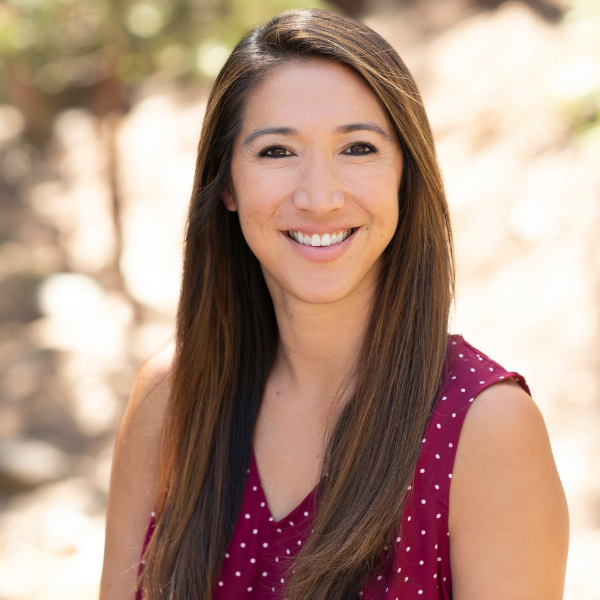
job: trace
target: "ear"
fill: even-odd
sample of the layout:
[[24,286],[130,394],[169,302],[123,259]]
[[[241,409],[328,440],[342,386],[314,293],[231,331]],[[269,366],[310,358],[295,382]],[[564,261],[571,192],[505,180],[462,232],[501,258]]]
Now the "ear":
[[220,196],[225,206],[228,210],[232,212],[237,211],[237,204],[234,192],[230,182],[227,182],[223,187]]

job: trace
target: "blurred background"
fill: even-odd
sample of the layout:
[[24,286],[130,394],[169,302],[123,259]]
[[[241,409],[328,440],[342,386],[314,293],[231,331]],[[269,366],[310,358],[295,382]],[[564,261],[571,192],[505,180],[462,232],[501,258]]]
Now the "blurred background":
[[320,6],[361,18],[396,47],[419,83],[430,116],[445,177],[456,239],[458,290],[452,328],[506,367],[523,372],[545,417],[570,508],[572,532],[566,589],[566,600],[600,600],[600,252],[600,0],[341,0],[300,4],[286,0],[0,0],[0,600],[96,599],[102,562],[105,508],[114,436],[140,363],[171,338],[180,278],[182,232],[191,189],[196,148],[209,86],[243,30],[289,7]]

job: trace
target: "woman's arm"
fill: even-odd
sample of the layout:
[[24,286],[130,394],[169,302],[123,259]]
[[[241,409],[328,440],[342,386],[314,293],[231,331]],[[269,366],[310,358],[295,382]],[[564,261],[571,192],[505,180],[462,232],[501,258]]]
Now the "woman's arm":
[[134,598],[139,559],[156,496],[157,459],[160,447],[165,411],[169,393],[169,379],[173,350],[170,345],[147,361],[140,370],[117,437],[112,467],[107,514],[105,551],[100,593],[100,600],[122,600]]
[[507,381],[490,387],[481,393],[470,408],[464,424],[457,450],[450,492],[449,527],[453,599],[461,600],[562,600],[567,555],[569,528],[566,500],[553,458],[546,428],[541,413],[530,397],[515,382]]

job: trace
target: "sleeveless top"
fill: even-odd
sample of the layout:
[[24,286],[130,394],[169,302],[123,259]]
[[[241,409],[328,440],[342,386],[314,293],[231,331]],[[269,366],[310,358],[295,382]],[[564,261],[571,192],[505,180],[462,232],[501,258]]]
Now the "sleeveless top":
[[[515,372],[509,372],[469,344],[459,335],[451,335],[449,339],[443,379],[424,435],[406,508],[399,525],[390,569],[368,582],[359,594],[362,600],[388,598],[392,600],[429,599],[449,600],[452,596],[448,523],[449,493],[454,461],[461,430],[468,409],[479,393],[488,387],[505,379],[514,378],[528,394],[529,389],[523,377]],[[258,473],[255,457],[252,452],[240,514],[214,590],[213,600],[280,600],[285,586],[286,569],[310,535],[316,488],[311,491],[297,507],[281,520],[275,521],[271,515]],[[144,549],[154,528],[153,512]]]

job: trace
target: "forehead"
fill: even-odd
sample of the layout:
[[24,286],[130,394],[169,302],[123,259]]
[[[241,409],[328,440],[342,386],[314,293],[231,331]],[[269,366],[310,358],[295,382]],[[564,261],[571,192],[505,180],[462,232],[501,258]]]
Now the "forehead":
[[246,102],[246,106],[243,129],[247,130],[258,126],[273,125],[294,127],[300,130],[313,127],[329,129],[348,122],[367,120],[377,122],[391,134],[392,128],[386,113],[377,97],[363,78],[349,66],[325,59],[311,59],[298,62],[291,62],[283,64],[267,75],[250,94]]

